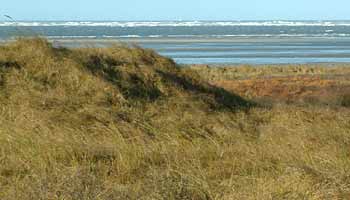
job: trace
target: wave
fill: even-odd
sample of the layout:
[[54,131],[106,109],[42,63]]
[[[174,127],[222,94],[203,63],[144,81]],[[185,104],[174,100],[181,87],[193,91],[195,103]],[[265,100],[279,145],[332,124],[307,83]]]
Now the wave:
[[0,26],[29,26],[33,27],[38,26],[63,26],[67,27],[74,26],[94,26],[117,27],[179,27],[185,27],[208,26],[296,26],[322,26],[326,27],[339,26],[350,26],[350,21],[143,21],[129,21],[131,22],[123,21],[125,22],[119,21],[97,22],[95,21],[70,21],[58,22],[40,21],[36,22],[24,21],[19,21],[17,22],[0,22]]
[[45,36],[46,38],[51,39],[70,39],[75,38],[79,39],[90,38],[90,39],[99,38],[96,36]]

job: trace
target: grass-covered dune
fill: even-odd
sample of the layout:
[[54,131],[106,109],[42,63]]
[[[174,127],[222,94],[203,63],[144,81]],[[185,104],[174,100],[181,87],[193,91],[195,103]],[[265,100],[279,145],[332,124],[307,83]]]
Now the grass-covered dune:
[[192,68],[181,68],[171,60],[160,56],[151,50],[119,45],[109,48],[89,48],[75,49],[55,48],[44,39],[21,39],[0,47],[0,199],[72,199],[191,199],[195,200],[224,199],[345,199],[350,196],[350,108],[343,105],[273,103],[269,106],[243,98],[218,86]]

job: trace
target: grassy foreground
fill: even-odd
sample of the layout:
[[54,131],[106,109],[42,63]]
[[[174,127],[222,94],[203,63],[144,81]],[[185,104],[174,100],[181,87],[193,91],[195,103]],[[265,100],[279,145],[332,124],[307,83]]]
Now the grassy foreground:
[[[242,94],[245,98],[235,95],[238,77],[214,78],[206,74],[221,74],[214,69],[179,68],[173,61],[162,57],[150,50],[119,45],[109,48],[72,49],[54,48],[46,41],[41,39],[23,39],[0,47],[0,199],[36,199],[79,200],[96,199],[100,200],[123,199],[186,199],[190,200],[239,199],[350,199],[350,110],[344,94],[340,103],[328,104],[306,102],[302,104],[292,102],[272,101],[268,106],[253,95]],[[221,88],[220,81],[225,81],[226,90]],[[246,79],[253,74],[242,72]]]

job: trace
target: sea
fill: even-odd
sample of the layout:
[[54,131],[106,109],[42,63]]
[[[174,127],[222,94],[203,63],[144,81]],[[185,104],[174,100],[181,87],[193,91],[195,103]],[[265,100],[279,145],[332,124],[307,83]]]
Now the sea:
[[6,42],[20,36],[40,36],[48,38],[54,45],[73,48],[80,47],[99,47],[110,46],[119,42],[138,45],[147,48],[153,49],[160,54],[171,58],[181,64],[211,64],[216,65],[249,64],[255,65],[268,64],[296,64],[319,63],[350,63],[350,21],[293,21],[274,21],[4,21],[0,22],[0,42]]

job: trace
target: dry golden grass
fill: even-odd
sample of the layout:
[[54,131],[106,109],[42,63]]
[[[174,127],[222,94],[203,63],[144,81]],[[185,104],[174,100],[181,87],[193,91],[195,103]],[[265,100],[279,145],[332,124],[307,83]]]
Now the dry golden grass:
[[279,102],[292,103],[336,105],[349,106],[350,88],[350,65],[346,64],[330,65],[323,64],[319,66],[308,65],[282,66],[259,66],[255,67],[249,66],[227,67],[223,68],[211,67],[204,67],[202,71],[198,66],[191,67],[205,79],[212,84],[218,86],[247,98],[262,102]]
[[209,84],[193,70],[180,68],[172,61],[151,51],[135,47],[116,46],[108,49],[55,49],[43,39],[23,39],[0,48],[0,199],[57,199],[74,200],[100,199],[189,199],[194,200],[213,199],[350,199],[350,110],[347,106],[305,105],[275,103],[270,107],[259,106],[259,102],[253,103],[223,89]]
[[341,75],[346,76],[344,75],[350,76],[350,71],[349,64],[312,64],[302,65],[262,65],[257,66],[243,65],[233,66],[217,67],[212,67],[205,65],[194,65],[190,68],[195,71],[199,74],[206,79],[211,81],[226,80],[248,79],[261,78],[286,77],[295,76],[299,76],[316,75],[324,77]]

